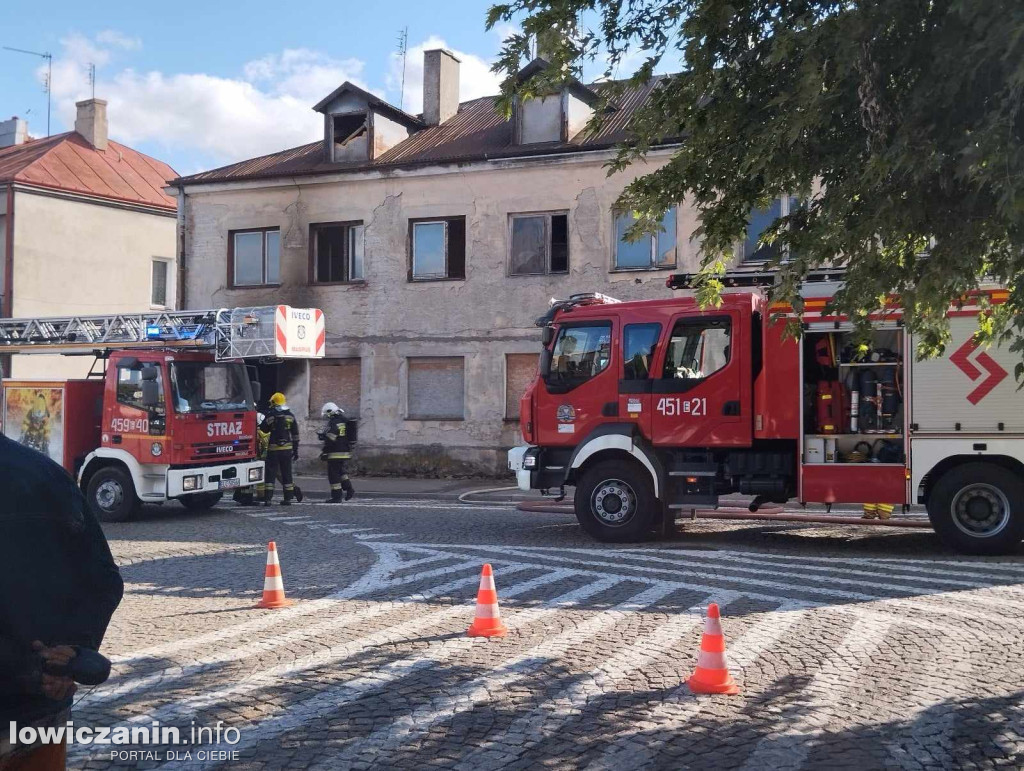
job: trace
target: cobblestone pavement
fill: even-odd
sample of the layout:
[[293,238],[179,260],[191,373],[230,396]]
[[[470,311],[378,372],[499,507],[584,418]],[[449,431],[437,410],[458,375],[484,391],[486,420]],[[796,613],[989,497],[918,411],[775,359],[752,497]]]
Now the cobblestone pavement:
[[[208,750],[239,752],[233,768],[745,768],[981,768],[1024,765],[1024,557],[962,558],[942,548],[931,533],[820,525],[706,521],[681,523],[675,539],[627,546],[599,545],[582,535],[571,516],[527,514],[502,506],[373,499],[345,504],[239,509],[228,503],[202,516],[171,506],[150,511],[138,522],[105,526],[126,582],[126,595],[104,642],[116,668],[110,682],[83,696],[74,713],[76,725],[175,726],[188,741],[192,725],[237,727],[237,743],[205,741],[173,747],[118,747],[159,754],[126,763],[143,767],[211,767]],[[684,684],[695,663],[706,604],[721,605],[731,671],[742,689],[740,696],[693,696]],[[489,640],[467,638],[481,563],[492,563],[508,637]],[[291,607],[272,611],[257,609],[267,541],[276,540]],[[126,764],[111,759],[110,748],[79,746],[70,748],[69,766],[94,769]]]

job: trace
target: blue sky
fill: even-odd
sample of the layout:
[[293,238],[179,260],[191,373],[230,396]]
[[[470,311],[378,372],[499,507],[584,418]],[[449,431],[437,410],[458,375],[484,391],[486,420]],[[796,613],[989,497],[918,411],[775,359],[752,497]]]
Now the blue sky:
[[[451,48],[462,58],[461,87],[463,100],[496,92],[498,78],[488,70],[508,29],[486,32],[483,23],[489,2],[477,0],[391,0],[387,2],[230,2],[183,0],[173,3],[48,0],[44,3],[20,3],[17,14],[5,14],[0,33],[0,45],[54,53],[52,133],[68,130],[74,122],[74,101],[89,97],[88,63],[97,64],[96,96],[109,100],[110,137],[170,163],[182,175],[315,140],[322,124],[310,107],[347,78],[397,104],[400,98],[401,67],[395,53],[398,34],[404,26],[409,29],[409,53],[406,74],[405,109],[415,113],[421,109],[422,50],[440,46]],[[32,135],[45,135],[47,101],[41,85],[42,61],[23,55],[0,50],[0,116],[27,116]]]

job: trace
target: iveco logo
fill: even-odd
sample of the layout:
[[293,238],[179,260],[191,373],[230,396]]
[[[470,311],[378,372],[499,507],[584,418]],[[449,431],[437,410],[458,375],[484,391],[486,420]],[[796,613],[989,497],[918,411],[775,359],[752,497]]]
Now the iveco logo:
[[233,446],[220,446],[216,447],[216,454],[227,454],[233,452],[234,448]]
[[[968,358],[980,347],[971,337],[950,356],[950,361],[973,381],[977,381],[982,378],[975,389],[965,397],[971,404],[976,405],[983,399],[1001,382],[1009,375],[991,356],[984,352],[978,353],[973,362]],[[987,376],[980,370],[976,364],[985,370]]]

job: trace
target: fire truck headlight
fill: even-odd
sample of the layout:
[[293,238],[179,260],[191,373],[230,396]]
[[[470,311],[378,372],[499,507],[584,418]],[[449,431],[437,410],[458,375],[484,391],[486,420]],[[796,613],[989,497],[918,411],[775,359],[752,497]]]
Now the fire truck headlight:
[[161,456],[163,451],[162,443],[158,442],[154,442],[151,447],[151,452],[153,456]]
[[248,482],[260,482],[263,478],[263,467],[258,467],[256,468],[250,468],[248,471]]
[[203,488],[203,478],[201,475],[183,476],[182,483],[182,487],[183,491],[191,491],[198,490]]

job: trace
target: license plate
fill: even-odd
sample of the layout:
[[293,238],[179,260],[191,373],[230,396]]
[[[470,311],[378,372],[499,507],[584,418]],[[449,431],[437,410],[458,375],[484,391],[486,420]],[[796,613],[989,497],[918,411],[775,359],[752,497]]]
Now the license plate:
[[220,480],[219,485],[219,489],[231,489],[240,487],[240,479],[237,478],[233,479],[224,479]]

